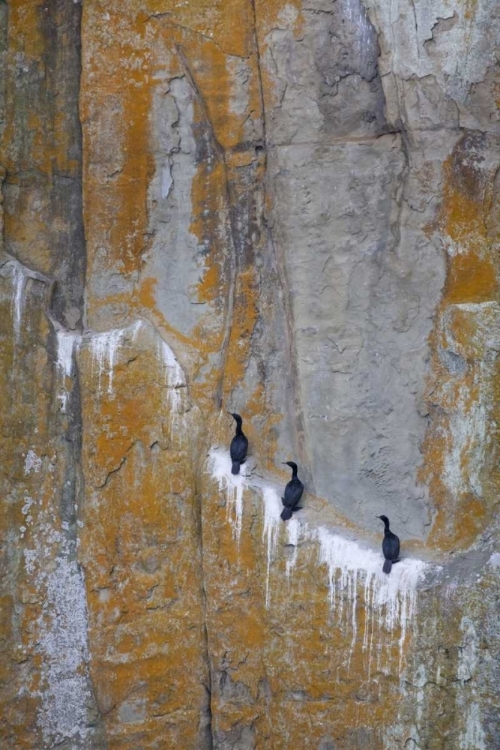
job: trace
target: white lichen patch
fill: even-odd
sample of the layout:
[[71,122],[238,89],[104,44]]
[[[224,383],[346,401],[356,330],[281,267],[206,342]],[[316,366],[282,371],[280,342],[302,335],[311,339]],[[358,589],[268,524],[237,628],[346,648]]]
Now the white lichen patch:
[[486,740],[484,732],[482,728],[481,719],[481,706],[477,703],[471,703],[466,707],[465,720],[465,726],[460,738],[460,750],[486,750]]
[[[84,740],[89,732],[87,710],[92,700],[87,671],[89,657],[87,643],[87,615],[86,592],[82,573],[74,557],[75,545],[60,531],[54,528],[51,521],[41,522],[39,516],[35,534],[31,536],[34,545],[23,552],[26,573],[28,580],[43,602],[41,613],[35,624],[35,651],[40,657],[40,681],[30,688],[26,686],[22,691],[40,699],[37,719],[45,747],[51,747],[66,740],[71,740],[76,748],[78,740]],[[40,506],[32,498],[26,497],[22,512],[29,518],[34,506]]]
[[494,567],[500,567],[500,553],[494,552],[491,556],[488,561],[489,564]]
[[88,682],[82,667],[88,662],[87,643],[87,613],[84,582],[76,562],[64,555],[57,559],[55,570],[49,574],[39,573],[38,578],[45,592],[45,611],[38,621],[40,637],[38,649],[43,658],[42,674],[45,681],[40,690],[41,706],[38,717],[45,742],[50,740],[61,741],[68,738],[83,738],[88,734],[86,708],[91,698]]
[[24,472],[26,476],[32,472],[37,473],[40,471],[42,464],[42,460],[34,451],[30,449],[27,454],[25,458]]
[[25,496],[25,501],[21,511],[23,515],[30,519],[30,510],[35,501],[30,496],[26,495]]

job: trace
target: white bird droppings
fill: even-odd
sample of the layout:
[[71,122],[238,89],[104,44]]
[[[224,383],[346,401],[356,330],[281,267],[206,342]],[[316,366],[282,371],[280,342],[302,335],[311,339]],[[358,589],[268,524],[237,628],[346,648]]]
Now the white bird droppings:
[[231,472],[232,463],[230,458],[229,451],[211,451],[210,456],[210,464],[212,475],[218,483],[219,491],[225,494],[226,500],[226,508],[227,520],[231,525],[234,539],[239,543],[241,533],[243,512],[243,486],[244,476],[242,473],[244,467],[241,467],[239,475],[233,475]]
[[318,561],[321,567],[326,566],[329,604],[337,625],[342,631],[350,633],[350,647],[349,662],[357,643],[367,655],[370,664],[374,640],[377,644],[377,663],[380,664],[384,633],[393,636],[387,640],[389,654],[394,640],[394,634],[398,633],[399,665],[401,669],[408,624],[414,616],[417,602],[417,588],[428,566],[422,560],[406,558],[394,565],[390,576],[382,573],[383,555],[332,532],[324,527],[310,529],[294,517],[284,525],[280,518],[282,507],[278,492],[273,487],[258,480],[251,484],[245,475],[234,477],[231,473],[231,463],[228,450],[212,449],[210,453],[209,468],[221,491],[226,493],[228,521],[232,524],[233,536],[239,543],[243,518],[243,491],[251,487],[261,494],[263,502],[263,525],[262,538],[266,545],[266,559],[265,603],[268,609],[271,602],[270,577],[272,565],[276,562],[275,571],[279,571],[279,534],[288,536],[283,545],[292,545],[294,549],[285,566],[286,577],[290,579],[299,554],[298,541],[318,544]]

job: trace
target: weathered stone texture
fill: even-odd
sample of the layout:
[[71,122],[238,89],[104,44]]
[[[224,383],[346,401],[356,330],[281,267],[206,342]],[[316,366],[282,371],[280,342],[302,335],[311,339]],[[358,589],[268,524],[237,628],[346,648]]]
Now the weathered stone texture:
[[[2,748],[244,750],[297,747],[324,750],[492,750],[498,745],[498,531],[500,371],[499,228],[498,6],[490,0],[298,0],[138,1],[0,1],[1,113],[0,309],[3,512],[0,521],[0,743]],[[281,490],[288,477],[279,463],[295,456],[306,486],[303,510],[285,525],[279,520]],[[227,453],[232,427],[227,410],[241,412],[252,451],[241,477],[231,477]],[[387,579],[381,574],[380,514],[386,512],[403,541],[404,558]]]

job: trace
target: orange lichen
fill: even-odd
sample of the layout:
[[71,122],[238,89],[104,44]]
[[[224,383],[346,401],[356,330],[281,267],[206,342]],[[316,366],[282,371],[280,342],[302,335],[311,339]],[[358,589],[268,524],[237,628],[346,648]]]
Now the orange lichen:
[[[102,12],[107,21],[92,39],[92,55],[86,51],[84,89],[91,85],[92,97],[83,96],[82,116],[90,124],[86,129],[86,143],[92,147],[92,113],[105,109],[95,98],[96,91],[103,97],[113,96],[116,147],[124,156],[119,171],[105,187],[96,186],[94,178],[88,182],[85,193],[89,255],[89,271],[92,275],[93,257],[100,246],[106,248],[106,266],[113,266],[122,273],[135,269],[148,246],[145,211],[147,188],[152,175],[151,149],[148,116],[153,91],[165,63],[164,48],[173,52],[169,63],[173,75],[183,75],[191,85],[194,111],[193,130],[213,152],[199,161],[191,192],[192,220],[188,231],[199,239],[203,252],[196,300],[207,305],[207,311],[190,334],[173,329],[157,307],[154,290],[155,279],[143,273],[132,293],[117,296],[113,301],[128,307],[128,318],[137,314],[148,318],[167,333],[187,351],[193,395],[208,412],[213,408],[207,393],[219,394],[223,378],[223,399],[227,399],[244,376],[250,353],[250,340],[258,314],[258,287],[253,270],[246,269],[234,256],[230,215],[242,203],[250,203],[249,221],[260,223],[262,217],[254,215],[254,198],[241,183],[241,168],[252,170],[256,157],[251,142],[247,143],[248,114],[254,123],[248,132],[262,127],[262,96],[254,25],[272,24],[280,15],[284,2],[258,9],[255,20],[251,4],[237,0],[238,23],[225,7],[198,8],[194,15],[190,6],[172,9],[168,3],[128,4],[138,14],[132,24],[127,14],[128,26],[134,29],[133,48],[124,33],[125,11],[111,12],[98,2],[84,12],[84,29]],[[246,72],[248,97],[246,110],[235,109],[233,99],[242,96],[235,70]],[[222,372],[208,363],[222,350],[224,359]],[[91,178],[93,158],[88,147],[86,174]],[[252,173],[255,184],[264,178],[262,166]],[[113,302],[108,298],[102,302],[89,297],[90,307]],[[106,85],[101,88],[96,83],[106,71]],[[234,56],[228,59],[228,42]],[[246,262],[252,266],[253,260],[249,255]],[[232,332],[224,346],[229,327]],[[131,177],[135,175],[138,191]],[[272,427],[279,420],[271,418]]]
[[[148,185],[155,169],[150,148],[149,120],[152,82],[151,56],[148,51],[144,24],[136,24],[132,41],[122,33],[125,19],[121,12],[107,7],[101,32],[92,43],[92,55],[88,52],[85,59],[87,81],[92,81],[92,94],[82,98],[82,119],[91,122],[93,118],[109,117],[114,129],[113,159],[120,159],[121,167],[112,182],[107,181],[102,184],[84,182],[84,204],[91,251],[101,245],[106,248],[108,264],[126,275],[139,268],[142,253],[147,249],[147,231],[148,227],[147,204]],[[100,160],[94,150],[101,145],[88,137],[89,130],[84,128],[84,165],[88,173],[92,163]],[[91,25],[97,9],[84,5],[84,26]],[[103,88],[96,87],[94,82],[105,74],[107,85]],[[120,102],[120,108],[111,108],[106,104],[115,96]],[[92,269],[93,253],[90,252],[90,269]]]
[[[91,158],[86,163],[86,216],[91,278],[100,246],[108,250],[105,267],[140,271],[134,288],[112,298],[88,297],[91,314],[111,302],[123,304],[129,319],[140,316],[152,321],[186,365],[190,396],[203,413],[208,442],[229,441],[234,426],[223,410],[238,389],[245,389],[257,321],[264,316],[256,257],[263,247],[261,206],[264,162],[257,159],[252,138],[261,131],[261,95],[251,5],[240,1],[171,9],[171,4],[148,1],[137,18],[127,15],[130,29],[142,24],[133,48],[138,79],[130,76],[132,53],[122,42],[124,13],[111,21],[112,36],[91,39],[100,49],[86,69],[84,114],[104,105],[108,94],[114,93],[119,114],[118,151],[136,138],[138,179],[144,183],[135,193],[128,165],[101,191]],[[132,676],[148,706],[160,704],[165,713],[184,708],[197,670],[203,674],[200,582],[198,566],[198,530],[189,532],[190,519],[194,519],[193,468],[188,427],[162,436],[162,447],[152,451],[162,420],[171,418],[155,391],[155,362],[141,353],[138,361],[115,361],[113,382],[118,398],[96,397],[88,362],[82,366],[89,379],[83,387],[85,429],[83,462],[89,497],[83,512],[82,556],[88,589],[93,681],[112,746],[127,748],[132,730],[120,722],[119,707],[127,700]],[[231,676],[247,685],[257,703],[251,706],[220,700],[214,689],[211,705],[219,727],[255,721],[259,729],[256,747],[263,748],[274,721],[279,723],[289,710],[286,699],[264,709],[263,683],[269,661],[271,689],[278,695],[284,690],[281,679],[306,681],[314,714],[335,679],[347,704],[351,687],[365,681],[366,659],[355,648],[350,671],[339,655],[350,646],[350,634],[330,634],[327,581],[309,581],[308,594],[296,589],[291,601],[311,634],[308,648],[300,638],[288,644],[288,650],[301,666],[309,664],[329,645],[333,656],[323,660],[321,674],[280,662],[276,637],[268,654],[269,628],[275,627],[265,612],[260,581],[263,567],[261,513],[246,513],[239,548],[218,492],[204,486],[201,507],[208,638],[212,663],[227,652]],[[199,282],[189,291],[194,303],[204,303],[192,331],[178,331],[159,308],[156,279],[146,264],[151,230],[143,210],[153,166],[148,160],[153,137],[146,117],[161,71],[161,64],[190,83],[195,142],[206,150],[198,160],[190,194],[192,219],[188,230],[198,241]],[[263,373],[250,390],[245,403],[246,430],[260,464],[272,468],[279,419]],[[232,101],[236,83],[225,53],[229,46],[244,53],[249,76],[247,111],[236,115]],[[345,708],[341,717],[388,723],[387,704]],[[285,2],[256,7],[261,40],[278,21]],[[149,563],[142,550],[157,546],[162,547],[160,574],[148,572]],[[140,728],[150,737],[169,742],[149,714]],[[105,61],[125,58],[122,82],[114,69],[108,77]],[[196,746],[191,736],[176,719],[179,733],[175,746]],[[90,120],[86,136],[96,148],[100,133],[92,133]],[[320,719],[307,736],[321,741]],[[284,606],[285,589],[276,601],[278,610]],[[326,508],[325,519],[337,518],[333,510]],[[273,84],[262,73],[271,98]],[[331,715],[326,720],[330,728],[338,725]],[[170,695],[169,685],[176,684],[176,696]],[[248,241],[236,242],[238,230]],[[139,8],[139,2],[127,4],[129,10]],[[236,23],[235,8],[244,8]],[[309,494],[312,507],[321,501]],[[213,394],[221,393],[222,409]],[[291,25],[299,27],[299,13]],[[141,206],[131,205],[135,195]]]
[[[89,611],[89,637],[92,654],[92,673],[98,702],[106,717],[106,732],[113,734],[116,746],[123,747],[131,737],[129,728],[119,717],[130,701],[130,679],[136,683],[135,693],[146,709],[141,728],[149,736],[165,735],[161,726],[156,725],[153,714],[155,704],[170,714],[184,707],[186,699],[195,708],[204,695],[201,686],[204,676],[201,600],[199,596],[197,533],[194,511],[192,458],[184,443],[185,434],[171,428],[164,438],[163,418],[173,419],[164,409],[165,394],[161,365],[152,351],[140,347],[115,363],[114,378],[116,396],[105,391],[97,398],[91,383],[96,376],[87,349],[81,352],[84,425],[83,461],[90,501],[82,509],[82,562],[85,568]],[[181,746],[194,746],[197,728],[176,722],[176,732]]]

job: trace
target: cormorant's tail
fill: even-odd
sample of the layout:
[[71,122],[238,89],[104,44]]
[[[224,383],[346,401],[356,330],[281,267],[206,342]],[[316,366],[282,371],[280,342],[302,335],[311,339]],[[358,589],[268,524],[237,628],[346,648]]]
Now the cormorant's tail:
[[386,559],[383,566],[383,572],[387,574],[391,573],[393,561]]
[[238,475],[240,472],[240,462],[238,461],[233,461],[232,464],[232,474],[234,475]]
[[293,511],[291,507],[285,507],[281,514],[281,518],[284,522],[285,521],[291,518],[293,513]]

